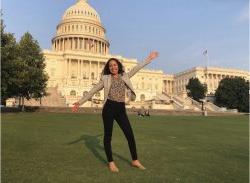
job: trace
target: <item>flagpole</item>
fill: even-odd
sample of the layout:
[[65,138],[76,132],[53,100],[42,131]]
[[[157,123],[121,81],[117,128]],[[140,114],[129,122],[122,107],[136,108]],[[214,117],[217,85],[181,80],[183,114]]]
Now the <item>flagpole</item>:
[[203,53],[204,57],[205,55],[206,65],[206,69],[209,65],[209,60],[207,48]]
[[206,77],[205,75],[205,83],[207,84],[208,71],[209,61],[208,54],[208,50],[206,49],[203,53],[203,54],[205,57],[206,62],[205,73]]
[[206,54],[207,66],[208,68],[209,66],[209,57],[207,52]]

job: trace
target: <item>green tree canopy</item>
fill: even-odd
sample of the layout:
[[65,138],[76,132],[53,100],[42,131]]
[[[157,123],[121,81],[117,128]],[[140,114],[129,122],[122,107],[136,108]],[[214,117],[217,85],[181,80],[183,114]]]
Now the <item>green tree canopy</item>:
[[246,82],[243,78],[237,77],[235,78],[225,78],[221,80],[215,94],[216,99],[215,103],[219,106],[224,107],[226,107],[230,109],[238,109],[238,111],[243,112],[249,112],[249,82]]
[[32,35],[30,33],[26,32],[21,38],[21,39],[18,45],[18,55],[19,55],[18,59],[22,66],[23,70],[19,77],[21,78],[21,82],[19,86],[19,96],[21,97],[25,97],[26,99],[35,98],[39,98],[46,95],[46,88],[48,77],[46,73],[45,75],[44,69],[45,67],[44,58],[38,43],[37,41],[33,39]]
[[46,88],[48,76],[44,71],[45,66],[44,59],[42,52],[37,41],[33,39],[32,35],[28,32],[23,35],[19,43],[17,43],[13,34],[9,33],[5,33],[4,28],[3,20],[1,18],[1,103],[5,105],[5,99],[13,97],[20,97],[24,102],[24,98],[28,99],[33,98],[37,99],[42,97],[46,95]]
[[199,100],[204,98],[207,91],[207,86],[201,83],[198,78],[190,78],[187,86],[186,87],[187,91],[187,95],[197,101],[199,101]]
[[5,104],[6,99],[17,95],[18,91],[15,86],[16,86],[16,81],[18,76],[18,72],[19,64],[17,60],[18,56],[16,39],[15,38],[13,34],[5,32],[5,26],[2,19],[1,20],[1,104]]

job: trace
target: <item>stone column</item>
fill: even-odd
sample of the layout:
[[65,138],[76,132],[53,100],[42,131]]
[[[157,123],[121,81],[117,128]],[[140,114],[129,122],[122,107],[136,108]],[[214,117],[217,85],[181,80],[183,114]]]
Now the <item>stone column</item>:
[[63,50],[62,49],[61,39],[59,39],[59,51]]
[[83,74],[82,65],[82,60],[80,60],[80,77],[81,81],[83,77],[82,72]]
[[91,77],[91,61],[89,59],[89,74],[88,72],[89,78],[89,83],[90,85]]
[[101,47],[102,53],[101,51],[102,55],[104,53],[103,44],[102,42]]
[[76,38],[72,37],[72,50],[75,50],[75,39]]
[[88,53],[89,49],[89,38],[87,38],[86,41],[86,50]]
[[66,49],[69,50],[70,50],[70,38],[67,38],[66,45]]
[[73,48],[73,41],[71,36],[69,39],[69,44],[70,48],[68,49],[72,50]]
[[65,38],[63,38],[63,51],[65,51]]
[[63,74],[64,74],[66,74],[66,75],[66,76],[64,75],[65,76],[62,76],[67,78],[67,64],[67,60],[69,59],[65,59],[64,62],[64,69]]
[[80,40],[78,36],[77,41],[77,50],[80,50]]
[[83,70],[84,60],[82,60],[81,71],[82,69],[82,78],[83,80],[83,76],[84,68]]
[[95,53],[98,53],[98,41],[96,39],[95,44]]
[[97,48],[98,51],[96,52],[100,53],[100,41],[98,41],[97,45],[98,43],[98,50]]
[[79,79],[80,75],[80,67],[79,58],[77,61],[77,79]]
[[87,51],[86,50],[86,46],[87,48],[86,43],[86,38],[84,38],[83,41],[83,50]]
[[97,80],[99,80],[99,61],[97,61]]
[[69,78],[71,78],[71,59],[69,59]]

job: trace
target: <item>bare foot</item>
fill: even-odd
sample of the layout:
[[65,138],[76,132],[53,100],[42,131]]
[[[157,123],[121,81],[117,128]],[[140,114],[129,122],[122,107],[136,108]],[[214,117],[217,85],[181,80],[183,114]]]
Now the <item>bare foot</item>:
[[138,168],[142,170],[143,170],[147,169],[138,161],[140,160],[133,160],[132,162],[132,166]]
[[119,170],[115,164],[113,160],[112,162],[109,162],[108,166],[111,172],[119,172]]

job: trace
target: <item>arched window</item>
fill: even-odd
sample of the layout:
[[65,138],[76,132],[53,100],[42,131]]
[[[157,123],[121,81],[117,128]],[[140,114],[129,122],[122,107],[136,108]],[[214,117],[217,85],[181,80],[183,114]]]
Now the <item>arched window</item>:
[[70,92],[70,96],[76,96],[76,91],[75,90],[71,90]]
[[143,101],[145,101],[145,95],[143,94],[140,95],[140,100]]

